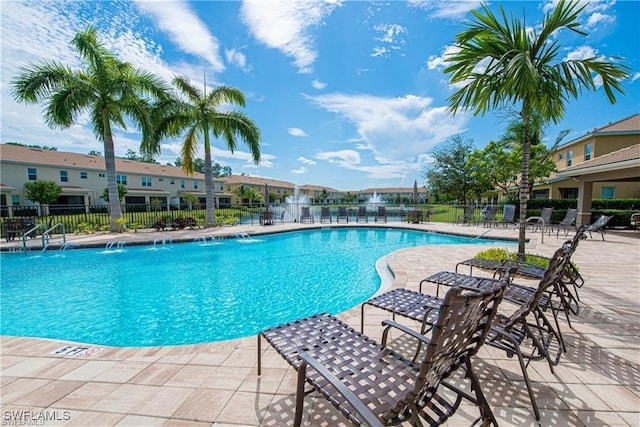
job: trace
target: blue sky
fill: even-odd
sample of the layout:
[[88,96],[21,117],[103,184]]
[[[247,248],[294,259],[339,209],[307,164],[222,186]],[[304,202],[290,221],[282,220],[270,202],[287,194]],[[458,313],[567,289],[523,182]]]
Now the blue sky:
[[[232,156],[221,141],[214,142],[213,160],[232,167],[234,172],[305,184],[314,184],[342,190],[357,190],[373,187],[411,187],[415,179],[420,183],[434,146],[459,133],[481,147],[500,136],[508,120],[504,111],[477,117],[465,113],[447,114],[447,99],[454,91],[442,69],[444,56],[480,1],[443,2],[428,0],[372,2],[335,0],[322,2],[292,1],[73,1],[1,2],[2,91],[1,141],[54,146],[60,150],[86,153],[91,150],[104,151],[82,116],[71,130],[50,130],[41,119],[41,105],[19,105],[11,99],[9,83],[21,65],[55,59],[76,67],[78,60],[69,44],[76,32],[95,25],[106,45],[121,58],[171,81],[174,75],[184,75],[197,84],[218,85],[237,86],[248,97],[244,112],[256,121],[262,132],[262,161],[256,166],[242,143]],[[546,138],[551,143],[562,129],[571,129],[565,143],[607,123],[640,112],[640,31],[637,18],[640,14],[640,1],[593,1],[579,18],[589,36],[581,38],[566,31],[557,34],[563,47],[561,57],[585,58],[593,56],[620,57],[632,69],[631,77],[623,82],[626,93],[612,106],[602,91],[584,92],[578,100],[569,102],[564,121],[547,129]],[[529,28],[539,28],[545,11],[552,9],[556,1],[509,1],[488,3],[496,11],[499,4],[518,17],[526,16]],[[123,155],[129,149],[138,151],[140,135],[131,129],[115,131],[116,155]],[[179,155],[180,140],[170,140],[163,143],[160,163],[173,162]]]

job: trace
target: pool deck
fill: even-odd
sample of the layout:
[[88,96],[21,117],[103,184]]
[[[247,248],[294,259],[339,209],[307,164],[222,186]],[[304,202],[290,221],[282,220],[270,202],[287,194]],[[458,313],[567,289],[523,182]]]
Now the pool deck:
[[[52,353],[66,345],[80,345],[63,341],[2,336],[1,341],[0,394],[3,425],[27,425],[26,421],[18,422],[17,417],[45,420],[38,425],[101,426],[282,426],[293,424],[295,395],[295,372],[269,345],[263,345],[263,373],[257,377],[256,337],[199,345],[156,347],[104,347],[91,355],[57,355]],[[568,348],[553,375],[544,361],[532,362],[528,368],[541,412],[540,426],[640,426],[640,231],[609,231],[603,243],[599,234],[581,242],[573,258],[587,282],[580,292],[581,304],[580,315],[572,317],[573,330],[561,318],[561,326]],[[484,346],[473,362],[484,391],[500,425],[537,425],[516,358],[507,358],[504,352]],[[393,286],[417,290],[420,279],[442,270],[453,270],[457,262],[473,256],[479,249],[473,245],[414,246],[387,255],[387,263],[396,276]],[[280,224],[272,226],[238,226],[204,230],[76,236],[67,236],[70,243],[103,247],[109,242],[125,241],[126,245],[159,239],[190,240],[203,235],[229,236],[241,232],[254,234],[308,228],[314,225]],[[351,425],[326,400],[312,395],[305,399],[305,426]],[[410,228],[476,236],[488,230],[480,227],[433,223],[414,225]],[[565,239],[545,236],[542,244],[539,233],[528,232],[530,252],[550,256]],[[389,317],[385,311],[367,309],[365,333],[379,340],[381,331],[380,322]],[[445,425],[466,426],[479,414],[475,406],[464,404]],[[360,308],[356,307],[338,316],[356,328],[360,328]],[[487,237],[517,238],[517,230],[501,228],[489,231]],[[22,242],[2,242],[0,249],[21,248]],[[377,225],[369,222],[369,226],[401,226],[397,223]]]

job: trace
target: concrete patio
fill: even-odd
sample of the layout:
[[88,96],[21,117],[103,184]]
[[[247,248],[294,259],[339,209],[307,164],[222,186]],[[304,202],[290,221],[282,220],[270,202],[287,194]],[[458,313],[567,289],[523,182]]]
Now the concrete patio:
[[[82,355],[54,355],[55,351],[69,343],[64,341],[3,336],[1,343],[0,390],[3,425],[28,425],[109,426],[282,426],[293,424],[296,373],[267,345],[263,345],[263,373],[257,377],[256,337],[199,345],[136,348],[104,347],[98,353]],[[640,231],[609,231],[604,242],[597,234],[581,243],[573,258],[587,282],[580,291],[581,305],[580,315],[572,317],[573,330],[563,321],[561,326],[568,348],[553,375],[545,362],[532,362],[528,369],[542,414],[540,426],[640,426]],[[533,414],[517,360],[498,350],[484,346],[474,364],[499,425],[538,425]],[[452,270],[457,262],[472,256],[480,249],[473,245],[414,246],[387,255],[387,263],[395,275],[394,286],[417,290],[420,279],[442,270]],[[203,234],[204,230],[188,230],[166,233],[133,233],[117,235],[68,236],[74,244],[103,246],[109,241],[124,241],[131,244],[170,237],[175,241],[188,240]],[[312,395],[306,399],[305,425],[314,426],[350,425],[325,399]],[[206,235],[231,235],[238,232],[253,234],[307,228],[312,225],[286,224],[267,227],[257,225],[206,230]],[[530,252],[550,256],[563,242],[562,238],[545,236],[542,244],[539,233],[528,232]],[[488,229],[435,223],[411,225],[412,228],[477,236]],[[381,321],[389,317],[385,312],[369,309],[366,316],[365,333],[379,340]],[[475,406],[464,404],[446,425],[466,426],[479,415]],[[353,326],[360,328],[360,308],[356,307],[338,316]],[[488,237],[517,237],[517,230],[501,228],[489,231]],[[1,242],[2,249],[21,248],[22,242]],[[391,223],[382,227],[403,225]]]

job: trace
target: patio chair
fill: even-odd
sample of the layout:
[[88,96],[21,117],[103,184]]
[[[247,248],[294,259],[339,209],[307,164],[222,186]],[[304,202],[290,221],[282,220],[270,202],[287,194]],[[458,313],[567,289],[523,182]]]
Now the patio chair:
[[366,223],[368,223],[368,214],[367,210],[365,206],[359,206],[357,215],[356,220],[357,223],[361,221],[361,220]]
[[496,223],[497,206],[492,205],[488,205],[483,208],[481,212],[482,216],[481,221],[485,227],[489,226],[490,227]]
[[469,225],[470,224],[474,221],[475,213],[475,206],[471,205],[466,205],[468,206],[464,206],[464,208],[463,215],[457,218],[455,223],[456,225],[461,224],[465,224]]
[[630,224],[633,228],[634,230],[638,230],[638,228],[640,224],[640,213],[632,213],[630,217]]
[[589,225],[586,229],[589,233],[590,237],[592,237],[592,232],[596,232],[601,234],[602,239],[604,242],[604,234],[606,233],[605,228],[606,224],[613,218],[613,215],[609,216],[605,215],[601,215],[595,222]]
[[565,231],[565,238],[570,230],[574,230],[577,228],[575,223],[577,216],[577,209],[568,209],[566,213],[564,218],[558,223],[551,223],[551,229],[557,229],[556,237],[560,237],[559,236],[560,229]]
[[301,208],[300,223],[306,223],[304,222],[314,223],[314,217],[310,212],[310,208],[307,206]]
[[502,218],[500,221],[496,221],[496,224],[501,224],[505,226],[503,227],[506,227],[510,224],[514,224],[515,220],[516,206],[512,204],[506,204],[503,208],[503,213]]
[[346,207],[338,207],[338,211],[336,219],[337,223],[340,223],[341,218],[342,219],[346,220],[346,223],[350,222],[349,221],[349,216]]
[[321,223],[327,222],[332,223],[332,218],[331,216],[329,207],[321,207],[321,211],[320,218]]
[[377,211],[377,213],[374,219],[374,222],[382,222],[386,223],[387,221],[386,208],[385,206],[378,206]]
[[[508,357],[517,355],[536,419],[540,419],[539,411],[526,369],[530,361],[546,359],[552,374],[564,350],[560,336],[546,317],[540,303],[544,293],[559,281],[569,260],[570,247],[567,241],[551,258],[549,266],[534,293],[525,292],[518,298],[523,302],[517,302],[510,315],[497,313],[487,337],[487,344],[505,351]],[[438,305],[438,299],[430,296],[426,302],[424,294],[400,288],[375,297],[365,303],[417,321],[422,322],[422,330],[428,330],[433,316],[430,312]],[[454,286],[479,289],[494,289],[499,280],[460,275]],[[504,295],[504,301],[512,302],[507,294],[521,293],[518,286],[510,283]],[[509,276],[515,272],[515,268],[510,268],[499,281],[511,281]],[[443,284],[438,278],[434,275],[434,283]],[[527,352],[522,351],[528,345]],[[556,352],[552,357],[551,351]]]
[[[566,242],[569,246],[568,259],[561,280],[557,281],[552,288],[548,289],[540,304],[542,310],[551,309],[559,336],[564,346],[564,342],[558,318],[559,312],[564,312],[568,324],[572,328],[570,314],[578,315],[579,311],[579,299],[578,288],[582,287],[585,282],[575,265],[571,262],[571,258],[575,252],[580,241],[586,238],[585,231],[586,226],[581,226],[572,239]],[[461,281],[468,284],[469,276],[458,274],[458,267],[462,265],[469,267],[472,275],[473,267],[494,272],[494,277],[511,268],[517,268],[516,276],[531,280],[542,280],[547,269],[539,265],[522,261],[510,260],[490,260],[474,258],[457,263],[455,273],[442,272],[423,280],[420,284],[420,290],[424,282],[437,283],[437,297],[440,285],[452,286]],[[536,292],[536,288],[514,284],[505,292],[505,299],[517,303],[522,303]],[[535,257],[546,260],[548,264],[551,259],[540,256]]]
[[536,232],[539,228],[543,230],[548,230],[550,236],[550,225],[552,213],[554,208],[545,207],[543,208],[540,216],[534,216],[530,217],[525,220],[527,226],[531,226],[533,232]]
[[[440,425],[455,412],[464,398],[478,406],[483,424],[497,423],[472,366],[472,359],[482,345],[497,311],[507,280],[503,280],[490,290],[469,290],[457,287],[452,288],[439,305],[430,338],[390,320],[383,321],[384,330],[381,345],[329,314],[319,314],[269,329],[258,335],[258,369],[260,375],[261,337],[265,338],[288,363],[296,369],[298,374],[294,426],[301,425],[304,396],[315,389],[355,425],[383,426],[409,422],[413,425],[422,425],[421,418],[431,425]],[[415,340],[418,349],[414,359],[398,352],[388,345],[388,334],[392,328],[402,333],[401,343],[405,338]],[[465,378],[469,380],[471,392],[444,381],[459,368],[463,370]],[[440,384],[446,389],[446,397],[454,393],[455,400],[450,401],[442,394]],[[312,386],[312,390],[305,390],[306,382]]]

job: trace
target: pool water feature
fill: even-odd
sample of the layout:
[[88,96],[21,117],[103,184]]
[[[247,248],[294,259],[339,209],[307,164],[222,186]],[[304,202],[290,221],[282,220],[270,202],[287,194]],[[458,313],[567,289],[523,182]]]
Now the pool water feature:
[[250,239],[238,238],[219,240],[209,246],[198,242],[164,245],[161,251],[155,246],[125,246],[114,251],[99,249],[79,249],[68,251],[49,251],[37,254],[2,254],[0,266],[2,313],[0,320],[0,334],[5,335],[50,338],[102,345],[125,346],[148,346],[204,343],[254,335],[268,327],[319,312],[339,313],[359,304],[375,293],[381,283],[374,266],[377,259],[395,250],[418,245],[494,242],[407,230],[374,228],[328,228],[257,236]]

